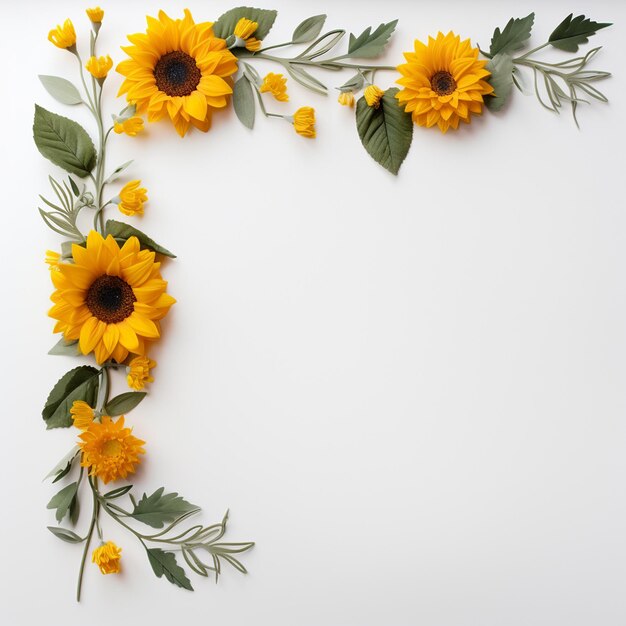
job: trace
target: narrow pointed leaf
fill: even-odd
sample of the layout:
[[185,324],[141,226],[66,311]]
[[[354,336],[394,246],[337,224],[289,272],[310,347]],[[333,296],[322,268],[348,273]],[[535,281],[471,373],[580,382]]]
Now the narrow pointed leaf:
[[320,33],[324,25],[327,16],[324,14],[308,17],[298,25],[294,31],[292,37],[292,43],[296,44],[303,43],[307,43],[314,40]]
[[138,405],[145,397],[148,393],[144,392],[135,391],[133,392],[125,392],[115,397],[106,404],[103,411],[109,416],[113,417],[128,413]]
[[54,535],[60,539],[69,543],[81,543],[85,541],[85,538],[82,538],[74,532],[68,529],[61,528],[48,526],[47,529]]
[[193,588],[183,569],[177,563],[174,553],[170,552],[166,552],[158,548],[147,549],[147,551],[150,563],[156,576],[159,577],[165,576],[168,581],[177,586],[193,591]]
[[235,82],[233,89],[233,105],[236,115],[243,125],[250,129],[253,129],[255,118],[255,98],[252,86],[247,76],[245,74]]
[[114,220],[107,220],[105,227],[105,234],[113,236],[116,240],[123,241],[128,240],[131,236],[135,236],[139,241],[142,248],[148,249],[171,258],[177,258],[174,254],[162,246],[158,244],[143,232],[125,223]]

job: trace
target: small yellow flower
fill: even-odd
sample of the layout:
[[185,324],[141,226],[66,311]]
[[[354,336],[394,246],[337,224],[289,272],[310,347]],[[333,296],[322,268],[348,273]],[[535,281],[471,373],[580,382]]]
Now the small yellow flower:
[[49,265],[49,269],[52,271],[59,271],[59,268],[61,256],[60,254],[56,252],[51,250],[46,251],[45,263]]
[[315,127],[315,110],[311,107],[300,107],[295,113],[293,117],[293,124],[297,133],[308,138],[315,138],[316,134]]
[[258,27],[258,23],[251,20],[244,18],[240,18],[235,27],[234,32],[235,37],[246,40],[252,36],[256,31]]
[[260,88],[261,93],[270,92],[276,100],[285,102],[289,100],[289,96],[287,95],[286,78],[281,74],[275,74],[270,72],[264,77],[263,82]]
[[120,191],[119,195],[120,201],[118,204],[119,211],[128,216],[139,215],[144,215],[143,204],[148,201],[147,193],[147,189],[140,187],[142,181],[138,180],[133,180],[126,184]]
[[93,421],[95,415],[94,410],[89,404],[83,401],[78,400],[73,402],[70,412],[75,427],[82,431],[87,430]]
[[260,50],[262,46],[262,41],[257,39],[253,37],[250,38],[245,41],[245,47],[248,51],[252,52],[256,52]]
[[353,92],[347,91],[349,92],[342,92],[339,94],[338,101],[343,106],[353,107],[355,100]]
[[59,25],[54,29],[50,30],[48,36],[49,41],[59,48],[66,49],[74,47],[76,43],[76,33],[73,24],[70,19],[66,19],[63,26]]
[[364,96],[368,106],[372,107],[376,109],[380,106],[380,99],[384,96],[384,92],[376,85],[369,85],[364,91]]
[[109,541],[94,550],[92,556],[92,562],[98,565],[102,574],[114,574],[120,572],[121,549],[113,542]]
[[92,55],[85,66],[86,68],[93,77],[97,79],[105,79],[114,62],[108,54],[106,57],[102,56],[98,58]]
[[154,381],[154,379],[150,374],[150,370],[158,365],[155,361],[143,356],[138,356],[131,360],[127,369],[127,380],[129,387],[139,391],[144,388],[146,383],[150,383]]
[[102,22],[104,15],[104,11],[99,6],[92,8],[86,9],[86,13],[88,17],[93,23],[98,24]]
[[142,118],[138,116],[135,116],[128,119],[119,122],[117,121],[114,122],[114,129],[115,133],[120,134],[124,133],[125,134],[133,137],[144,130],[144,123]]

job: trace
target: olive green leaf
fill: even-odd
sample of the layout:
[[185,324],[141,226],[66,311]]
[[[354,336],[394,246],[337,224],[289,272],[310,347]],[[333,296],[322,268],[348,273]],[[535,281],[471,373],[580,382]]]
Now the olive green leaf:
[[327,17],[325,14],[321,14],[310,17],[304,20],[297,26],[292,35],[291,43],[295,44],[306,43],[312,41],[319,35]]
[[348,51],[347,57],[370,58],[379,56],[383,51],[396,27],[398,21],[397,19],[385,24],[381,24],[372,33],[372,28],[368,27],[362,34],[357,37],[350,32]]
[[44,87],[53,98],[62,103],[68,105],[74,105],[82,103],[82,98],[77,88],[68,80],[60,77],[45,75],[39,75],[39,78]]
[[611,26],[611,23],[599,23],[591,20],[583,15],[574,17],[570,13],[557,27],[550,36],[548,40],[550,44],[558,49],[569,52],[577,52],[580,45],[588,42],[588,38],[592,36],[599,30]]
[[250,129],[253,129],[255,118],[255,101],[253,89],[248,77],[244,74],[235,83],[233,89],[233,105],[236,115],[243,125]]
[[74,532],[70,530],[62,528],[48,526],[47,529],[54,535],[60,539],[69,543],[80,543],[84,542],[86,538],[82,538]]
[[50,471],[44,478],[44,481],[54,476],[55,478],[54,482],[61,478],[60,474],[64,475],[68,473],[70,469],[74,459],[79,451],[79,446],[74,446]]
[[235,27],[238,22],[242,17],[258,23],[257,29],[253,35],[257,39],[262,40],[266,37],[273,25],[278,11],[247,7],[238,7],[230,10],[221,15],[213,25],[213,31],[216,37],[225,39],[234,33]]
[[106,499],[114,499],[122,496],[129,492],[132,489],[133,485],[125,485],[127,486],[120,487],[107,492],[102,495]]
[[491,40],[490,51],[490,55],[494,56],[499,53],[504,52],[513,52],[523,48],[530,36],[534,21],[534,12],[523,18],[511,18],[502,31],[498,28],[496,28]]
[[370,107],[362,96],[357,103],[356,120],[358,133],[363,145],[370,156],[393,174],[397,173],[410,148],[413,132],[413,123],[410,114],[403,110],[395,97],[398,88],[390,88],[385,93],[380,102],[378,108]]
[[358,91],[363,87],[364,83],[364,78],[362,74],[358,73],[347,80],[344,84],[337,88],[342,92]]
[[49,355],[58,355],[75,356],[81,354],[79,348],[79,344],[78,340],[68,341],[63,338],[61,338],[48,352]]
[[81,400],[93,407],[98,387],[98,378],[99,370],[90,366],[79,366],[69,371],[55,384],[48,397],[42,412],[42,416],[47,425],[48,429],[59,427],[68,427],[73,425],[70,410],[74,401]]
[[126,392],[119,395],[110,400],[104,407],[104,413],[109,416],[113,417],[128,413],[138,405],[144,398],[147,394],[146,392],[134,391],[132,392]]
[[320,81],[302,67],[295,64],[288,63],[285,67],[290,76],[297,82],[303,86],[313,91],[322,95],[326,95],[327,91],[327,87]]
[[493,95],[487,96],[485,102],[487,107],[492,111],[497,111],[501,109],[510,95],[513,85],[513,77],[514,65],[512,56],[506,53],[497,53],[487,64],[486,69],[490,71],[491,75],[488,80],[494,89]]
[[164,524],[172,522],[180,516],[190,512],[200,510],[197,506],[186,501],[175,492],[164,494],[164,489],[162,486],[149,496],[145,492],[141,499],[135,505],[131,515],[135,519],[154,528],[162,528]]
[[62,489],[56,494],[52,498],[48,504],[46,509],[56,509],[56,518],[57,522],[61,522],[63,518],[68,513],[73,502],[77,494],[78,484],[77,482],[73,482]]
[[144,233],[137,229],[125,223],[108,219],[105,225],[105,235],[111,235],[120,242],[124,242],[132,236],[137,237],[142,248],[151,250],[155,252],[171,258],[176,258],[176,255],[158,244]]
[[168,581],[177,586],[193,591],[193,588],[183,569],[177,563],[174,553],[170,552],[166,552],[158,548],[149,548],[147,552],[150,563],[156,576],[160,578],[164,575]]
[[35,114],[33,128],[34,140],[41,154],[55,164],[69,172],[81,177],[87,177],[96,164],[97,155],[92,140],[82,126],[70,119],[55,114],[35,104]]

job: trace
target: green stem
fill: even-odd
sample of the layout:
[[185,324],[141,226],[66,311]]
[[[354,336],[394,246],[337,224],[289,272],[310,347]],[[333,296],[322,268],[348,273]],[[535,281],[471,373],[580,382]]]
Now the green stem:
[[[77,601],[80,602],[83,574],[93,532],[97,520],[99,508],[99,502],[95,491],[94,491],[92,485],[93,501],[93,507],[92,516],[87,536],[85,542],[85,546],[84,548],[79,571],[77,587]],[[89,481],[89,482],[91,486],[91,481]]]
[[519,57],[513,59],[514,63],[524,59],[538,51],[549,45],[549,41],[527,52]]
[[338,62],[345,57],[337,57],[320,61],[316,61],[309,59],[287,58],[268,55],[260,52],[255,54],[253,58],[258,58],[276,62],[284,66],[288,64],[313,66],[322,69],[328,69],[332,67],[339,69],[344,69],[348,68],[366,70],[396,70],[396,66],[387,66],[367,65]]

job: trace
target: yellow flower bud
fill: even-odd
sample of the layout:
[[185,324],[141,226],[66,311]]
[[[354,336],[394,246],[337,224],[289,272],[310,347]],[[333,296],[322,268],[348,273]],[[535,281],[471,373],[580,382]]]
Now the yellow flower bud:
[[144,130],[144,123],[142,118],[138,116],[135,116],[128,119],[121,121],[114,121],[114,132],[118,134],[125,134],[133,137]]
[[95,415],[94,410],[88,403],[78,400],[73,402],[70,412],[75,427],[82,431],[87,430],[93,421]]
[[367,103],[369,107],[378,108],[380,105],[380,101],[384,94],[384,93],[378,86],[374,85],[369,85],[364,91],[364,96]]
[[55,29],[50,30],[48,36],[49,41],[59,48],[64,49],[69,49],[75,46],[76,42],[76,33],[73,24],[70,19],[66,19],[63,26],[57,25]]
[[97,24],[101,23],[103,19],[104,15],[104,10],[99,7],[90,8],[86,9],[86,13],[91,22]]
[[114,62],[108,54],[106,57],[102,56],[98,58],[92,55],[85,66],[86,68],[93,77],[97,79],[105,79]]
[[128,216],[139,215],[143,215],[143,204],[148,200],[146,188],[140,188],[141,182],[140,180],[133,180],[126,184],[119,193],[120,201],[118,205],[119,211]]
[[234,36],[245,40],[251,37],[256,31],[258,27],[258,23],[245,18],[240,18],[235,27],[234,32]]
[[276,100],[285,102],[289,100],[289,96],[287,95],[286,78],[281,74],[275,74],[270,72],[265,77],[260,88],[260,93],[268,92],[272,94]]
[[311,107],[300,107],[295,113],[293,117],[293,124],[297,133],[308,138],[315,138],[316,134],[315,127],[315,110]]
[[346,92],[342,92],[339,94],[338,101],[343,106],[353,107],[355,100],[353,92],[350,91]]
[[120,564],[122,550],[114,543],[110,541],[93,550],[92,562],[98,565],[102,574],[110,574],[119,573],[121,569]]
[[158,365],[155,361],[143,356],[138,356],[131,360],[127,369],[128,374],[127,379],[128,386],[138,392],[144,388],[146,383],[150,383],[154,381],[154,379],[150,374],[150,370]]

